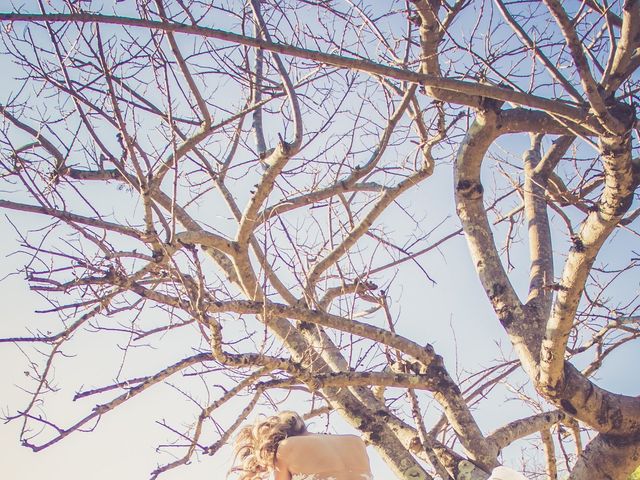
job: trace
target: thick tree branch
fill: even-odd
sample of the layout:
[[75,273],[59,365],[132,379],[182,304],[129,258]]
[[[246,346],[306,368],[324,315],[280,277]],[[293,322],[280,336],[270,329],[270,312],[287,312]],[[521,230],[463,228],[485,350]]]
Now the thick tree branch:
[[542,135],[531,135],[532,148],[524,154],[524,171],[525,175],[524,194],[525,213],[528,223],[530,262],[530,275],[529,290],[526,307],[537,310],[536,314],[543,318],[548,317],[551,308],[553,293],[547,286],[552,283],[554,278],[552,244],[545,194],[547,178],[540,170],[541,162],[541,147]]
[[628,138],[616,139],[604,138],[600,141],[605,172],[605,186],[598,204],[598,210],[590,212],[581,225],[579,233],[573,240],[574,245],[566,261],[560,283],[562,287],[559,291],[546,327],[546,332],[542,347],[540,363],[541,367],[539,383],[541,389],[552,398],[562,389],[562,380],[565,360],[564,355],[569,335],[583,290],[592,265],[604,242],[619,223],[631,204],[633,193],[637,186],[632,170],[630,143]]
[[640,3],[636,0],[624,2],[621,34],[616,49],[610,69],[606,72],[601,84],[603,85],[605,94],[609,95],[613,95],[620,86],[635,70],[638,66],[638,54],[637,50],[640,45],[640,23],[637,18],[640,18]]
[[620,122],[608,112],[607,107],[600,91],[599,87],[592,76],[591,71],[587,58],[583,49],[583,45],[574,28],[572,21],[567,14],[559,0],[543,0],[556,20],[565,39],[570,51],[583,88],[589,103],[600,123],[609,133],[616,134],[621,134],[626,130]]
[[637,467],[640,454],[640,442],[636,434],[625,438],[611,437],[600,433],[588,444],[578,459],[567,480],[581,480],[590,478],[615,479],[627,479]]
[[[496,136],[496,114],[492,112],[480,112],[470,127],[457,153],[454,174],[457,213],[461,221],[473,261],[480,280],[499,320],[509,334],[521,358],[531,356],[525,345],[534,341],[539,334],[536,326],[523,322],[524,314],[521,303],[506,273],[498,254],[483,203],[483,186],[480,179],[481,167],[484,156]],[[535,365],[538,359],[530,358],[529,365]]]
[[562,421],[566,418],[566,414],[561,411],[552,411],[550,412],[545,412],[511,422],[495,431],[487,437],[487,441],[494,442],[498,449],[502,450],[517,440],[541,431],[547,430],[550,427]]

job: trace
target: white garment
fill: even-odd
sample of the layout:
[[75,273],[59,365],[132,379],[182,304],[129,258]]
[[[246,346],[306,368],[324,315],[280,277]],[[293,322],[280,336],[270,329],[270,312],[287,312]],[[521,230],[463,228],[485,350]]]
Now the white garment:
[[491,475],[488,480],[526,480],[528,479],[518,472],[507,467],[499,466],[493,470]]

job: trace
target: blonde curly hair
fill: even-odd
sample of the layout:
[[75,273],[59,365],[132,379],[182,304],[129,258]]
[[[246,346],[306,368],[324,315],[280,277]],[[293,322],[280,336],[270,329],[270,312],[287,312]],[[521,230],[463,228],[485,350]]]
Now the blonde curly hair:
[[286,438],[303,434],[307,432],[305,422],[300,415],[292,411],[285,411],[243,427],[236,438],[234,447],[235,455],[235,463],[240,463],[232,468],[229,473],[239,473],[239,480],[261,480],[267,477],[275,462],[275,457],[279,443]]

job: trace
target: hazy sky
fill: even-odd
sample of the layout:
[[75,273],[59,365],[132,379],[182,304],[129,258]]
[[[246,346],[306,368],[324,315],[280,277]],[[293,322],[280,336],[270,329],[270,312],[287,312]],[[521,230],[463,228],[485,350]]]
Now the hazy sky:
[[[146,478],[156,465],[172,460],[165,447],[159,454],[155,447],[174,441],[175,435],[158,424],[163,421],[181,427],[193,421],[197,413],[192,402],[177,391],[182,379],[171,379],[173,385],[159,385],[104,416],[93,432],[73,434],[58,444],[37,454],[19,445],[20,420],[0,425],[0,477],[10,480],[105,480]],[[458,236],[441,249],[430,252],[420,260],[437,284],[432,284],[417,267],[407,264],[392,286],[393,312],[400,320],[398,332],[423,343],[430,342],[445,359],[451,375],[455,378],[491,365],[498,355],[513,359],[511,346],[494,314],[474,272],[463,237]],[[52,385],[61,389],[46,407],[48,417],[68,426],[91,410],[92,406],[114,398],[112,394],[72,402],[74,392],[107,384],[114,380],[114,368],[126,353],[101,339],[107,337],[79,334],[64,352],[71,358],[62,360],[54,372]],[[55,315],[39,315],[34,312],[47,306],[41,297],[29,290],[22,273],[1,279],[0,288],[3,312],[0,324],[0,337],[28,335],[27,328],[57,331],[61,324]],[[442,163],[426,183],[400,199],[400,203],[412,207],[418,217],[424,216],[432,225],[445,221],[429,238],[427,244],[459,228],[453,204],[451,163]],[[27,385],[28,359],[19,346],[3,343],[0,347],[0,407],[3,415],[9,415],[24,407],[30,396],[21,389]],[[189,333],[169,333],[158,344],[165,347],[175,342],[175,348],[153,350],[147,346],[127,351],[127,366],[120,379],[151,374],[188,353],[191,345],[178,345]],[[26,257],[12,253],[18,250],[18,237],[6,214],[21,231],[40,227],[47,223],[28,214],[2,211],[0,217],[0,277],[21,267]],[[640,352],[630,343],[611,356],[596,379],[601,386],[632,395],[640,395],[637,373],[632,383],[627,368],[640,362]],[[526,413],[519,404],[503,401],[511,385],[501,385],[476,409],[478,421],[485,434]],[[214,458],[206,457],[165,474],[160,479],[185,480],[218,479],[230,466],[231,453],[227,447]],[[627,232],[617,232],[608,244],[608,253],[598,260],[604,265],[619,266],[629,259],[616,257],[616,251],[630,251],[638,238]],[[312,422],[312,432],[352,433],[335,413],[328,428],[324,416]],[[213,415],[223,425],[231,424],[243,405],[238,400]],[[513,261],[517,268],[527,262],[526,238],[520,236],[513,248]],[[515,152],[515,159],[529,143],[525,136],[514,136],[504,141],[504,147]],[[370,448],[375,480],[390,478],[389,470]],[[504,462],[517,468],[521,460],[521,443],[504,451]],[[379,219],[394,229],[406,228],[405,219],[396,210]],[[639,278],[631,278],[619,287],[620,296],[628,296],[639,289]],[[511,277],[520,294],[525,290],[528,271],[516,272]],[[436,403],[422,405],[429,419],[439,418],[440,410]],[[309,406],[293,397],[287,406],[304,412]],[[567,245],[559,241],[556,258],[561,261]],[[99,200],[108,204],[111,199],[107,188]],[[10,93],[0,91],[0,103],[4,103]],[[494,172],[488,171],[483,178],[491,183]],[[116,204],[113,209],[131,208],[131,204]],[[214,386],[203,386],[201,391],[211,388],[212,394],[218,393]],[[137,355],[145,361],[135,363]],[[264,405],[259,411],[270,412]]]

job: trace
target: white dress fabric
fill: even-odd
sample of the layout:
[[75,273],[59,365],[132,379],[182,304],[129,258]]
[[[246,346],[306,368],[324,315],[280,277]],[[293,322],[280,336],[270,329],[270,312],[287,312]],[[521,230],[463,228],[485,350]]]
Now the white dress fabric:
[[491,475],[488,480],[529,480],[520,473],[510,468],[502,466],[499,466],[493,470]]

